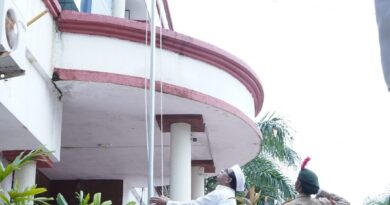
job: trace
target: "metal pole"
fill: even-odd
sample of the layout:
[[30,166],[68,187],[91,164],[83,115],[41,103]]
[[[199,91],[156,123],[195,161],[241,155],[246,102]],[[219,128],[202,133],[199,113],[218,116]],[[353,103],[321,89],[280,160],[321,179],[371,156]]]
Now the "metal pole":
[[156,0],[151,0],[151,4],[150,35],[150,47],[151,51],[150,58],[150,76],[149,89],[148,120],[148,197],[147,204],[150,204],[149,200],[154,194],[154,184],[153,180],[154,176],[154,129],[155,105],[155,48],[156,38],[155,21],[154,23],[155,16],[155,12]]

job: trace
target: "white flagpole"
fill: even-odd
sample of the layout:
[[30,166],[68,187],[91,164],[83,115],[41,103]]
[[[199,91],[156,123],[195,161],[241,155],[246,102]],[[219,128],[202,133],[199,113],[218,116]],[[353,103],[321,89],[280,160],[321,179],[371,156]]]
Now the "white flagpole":
[[150,204],[149,200],[154,194],[154,181],[153,183],[154,175],[154,129],[155,123],[154,125],[155,119],[154,121],[155,115],[155,50],[156,42],[155,17],[155,12],[156,0],[151,0],[151,4],[150,31],[150,53],[151,51],[150,58],[150,74],[149,89],[148,120],[148,177],[148,199],[147,204]]

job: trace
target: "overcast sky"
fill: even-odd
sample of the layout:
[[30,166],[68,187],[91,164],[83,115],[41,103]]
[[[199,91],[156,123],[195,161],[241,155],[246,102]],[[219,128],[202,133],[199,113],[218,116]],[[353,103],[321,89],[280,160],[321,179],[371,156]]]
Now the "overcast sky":
[[240,58],[250,65],[257,73],[265,91],[265,102],[260,116],[269,111],[274,111],[279,115],[288,120],[296,131],[294,148],[302,157],[311,156],[312,160],[307,166],[318,174],[321,187],[344,197],[354,204],[362,204],[364,198],[390,190],[390,165],[389,161],[390,129],[389,123],[390,111],[390,94],[387,90],[383,79],[380,61],[379,48],[373,0],[213,0],[169,0],[174,27],[176,31],[205,41],[224,49]]

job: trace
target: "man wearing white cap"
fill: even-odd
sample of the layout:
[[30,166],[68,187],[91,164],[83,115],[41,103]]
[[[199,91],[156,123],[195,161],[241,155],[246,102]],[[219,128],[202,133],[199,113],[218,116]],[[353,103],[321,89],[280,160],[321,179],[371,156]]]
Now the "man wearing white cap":
[[236,205],[235,192],[238,191],[245,191],[245,178],[243,173],[241,169],[238,165],[234,165],[234,166],[228,169],[222,170],[217,177],[217,181],[218,185],[215,190],[204,196],[200,197],[195,200],[184,202],[172,201],[167,198],[163,197],[151,197],[150,202],[159,205]]

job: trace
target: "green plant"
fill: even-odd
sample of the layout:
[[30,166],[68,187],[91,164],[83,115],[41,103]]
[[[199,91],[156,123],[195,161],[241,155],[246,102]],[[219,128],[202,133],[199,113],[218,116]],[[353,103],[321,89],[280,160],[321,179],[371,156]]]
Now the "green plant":
[[246,195],[250,198],[247,198],[242,196],[240,197],[236,197],[236,200],[242,204],[249,205],[254,205],[258,204],[261,198],[260,199],[261,193],[261,191],[257,192],[256,193],[255,189],[256,191],[255,186],[252,186],[249,190],[248,194]]
[[43,148],[40,148],[33,150],[26,154],[25,153],[25,152],[20,153],[14,160],[5,167],[4,166],[0,160],[0,182],[1,182],[14,171],[18,170],[26,164],[35,160],[39,161],[42,160],[42,156],[46,156],[51,152],[47,152],[42,149]]
[[370,197],[366,198],[366,199],[363,204],[366,205],[390,205],[390,191],[385,192],[375,197]]
[[[102,202],[101,199],[101,193],[96,193],[94,194],[92,202],[90,202],[90,195],[88,192],[84,197],[84,192],[82,191],[81,190],[78,194],[76,191],[76,197],[79,201],[79,205],[111,205],[113,201],[109,200]],[[60,205],[68,205],[67,201],[66,200],[61,193],[59,193],[56,198],[57,204]]]
[[58,205],[68,205],[68,204],[66,200],[63,196],[63,195],[59,193],[56,198],[56,201]]
[[[38,188],[34,185],[26,188],[22,191],[16,182],[13,188],[7,192],[0,187],[0,205],[25,205],[30,204],[31,201],[33,204],[42,205],[49,205],[49,201],[53,200],[53,198],[43,197],[38,197],[34,198],[35,195],[43,193],[47,191],[45,188]],[[51,152],[45,152],[42,148],[38,148],[27,153],[23,152],[18,155],[13,161],[6,166],[5,167],[0,160],[0,183],[7,177],[15,171],[19,170],[25,165],[33,161],[39,161],[43,159],[42,156],[46,156]]]
[[266,196],[269,204],[273,204],[273,200],[282,201],[287,201],[287,200],[295,197],[294,187],[291,185],[291,181],[281,172],[279,167],[274,163],[270,160],[262,156],[258,156],[243,167],[244,172],[247,180],[246,181],[248,187],[255,187],[256,191],[262,193],[261,198],[258,204],[265,204]]

